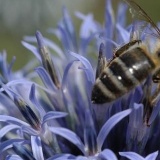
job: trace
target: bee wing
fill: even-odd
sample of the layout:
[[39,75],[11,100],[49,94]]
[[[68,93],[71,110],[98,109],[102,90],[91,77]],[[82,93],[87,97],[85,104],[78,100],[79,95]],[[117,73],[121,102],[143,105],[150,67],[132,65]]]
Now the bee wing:
[[160,38],[160,30],[157,26],[149,16],[137,3],[132,0],[124,0],[130,7],[130,11],[132,15],[133,18],[138,18],[139,20],[143,20],[148,23],[154,28],[157,33],[158,34],[156,34],[152,32],[152,36],[153,35]]

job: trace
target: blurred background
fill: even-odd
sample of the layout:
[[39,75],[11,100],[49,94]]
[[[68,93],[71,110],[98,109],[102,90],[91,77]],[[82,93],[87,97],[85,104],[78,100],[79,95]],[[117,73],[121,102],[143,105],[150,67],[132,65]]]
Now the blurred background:
[[[8,60],[9,62],[14,54],[17,57],[15,69],[17,69],[26,64],[27,59],[31,58],[32,54],[26,49],[21,45],[21,41],[24,35],[34,35],[36,30],[40,30],[44,36],[49,37],[46,31],[49,28],[55,27],[58,21],[62,15],[61,11],[63,6],[67,7],[71,16],[76,27],[79,28],[80,21],[74,15],[74,11],[79,11],[86,14],[90,12],[94,13],[94,18],[101,23],[103,23],[104,15],[104,10],[105,0],[47,0],[0,0],[0,52],[4,50],[8,51],[7,52]],[[160,16],[159,11],[160,5],[160,1],[142,0],[137,0],[138,3],[150,16],[156,22],[160,20]],[[115,7],[121,0],[112,0]],[[77,31],[78,33],[78,28]]]

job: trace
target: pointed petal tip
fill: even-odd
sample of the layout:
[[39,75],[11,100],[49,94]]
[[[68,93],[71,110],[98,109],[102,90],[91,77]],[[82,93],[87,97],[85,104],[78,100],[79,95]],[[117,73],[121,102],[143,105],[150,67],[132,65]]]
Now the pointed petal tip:
[[40,31],[37,30],[35,36],[36,34],[36,37],[39,48],[42,48],[44,45],[43,37]]

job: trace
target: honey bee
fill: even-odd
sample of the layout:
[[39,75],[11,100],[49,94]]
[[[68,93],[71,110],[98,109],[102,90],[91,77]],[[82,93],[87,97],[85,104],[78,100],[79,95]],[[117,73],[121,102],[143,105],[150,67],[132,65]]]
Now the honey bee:
[[[107,63],[105,63],[105,59],[102,53],[103,51],[103,44],[100,45],[98,64],[97,68],[101,68],[96,72],[96,80],[94,85],[93,88],[91,97],[92,103],[101,104],[111,102],[124,95],[139,85],[150,75],[152,75],[152,79],[154,83],[158,83],[160,80],[160,46],[152,55],[148,50],[147,45],[140,40],[139,39],[131,41],[123,46],[115,52],[113,58]],[[156,32],[155,36],[160,39],[160,30],[152,20],[142,8],[135,2],[131,0],[123,0],[127,3],[128,3],[131,8],[138,16],[142,18],[154,28]]]

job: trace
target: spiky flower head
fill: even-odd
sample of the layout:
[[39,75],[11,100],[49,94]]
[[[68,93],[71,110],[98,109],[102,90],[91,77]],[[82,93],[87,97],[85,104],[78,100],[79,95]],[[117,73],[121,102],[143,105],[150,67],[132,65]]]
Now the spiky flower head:
[[[18,159],[41,160],[45,159],[52,160],[63,160],[67,159],[86,160],[95,160],[99,159],[104,160],[112,159],[111,160],[125,159],[136,160],[154,160],[159,157],[158,152],[160,145],[157,140],[160,134],[159,124],[159,114],[160,102],[158,98],[155,103],[151,104],[147,101],[152,94],[152,89],[150,78],[123,97],[120,98],[109,104],[98,105],[91,102],[91,94],[93,85],[95,81],[96,73],[102,70],[101,65],[97,64],[98,50],[99,52],[99,61],[102,65],[104,57],[111,58],[113,55],[114,49],[130,41],[130,34],[134,25],[126,26],[126,17],[127,5],[120,3],[118,7],[117,15],[115,17],[112,7],[111,0],[106,0],[105,24],[104,26],[95,21],[92,14],[85,15],[79,12],[75,12],[77,17],[83,21],[80,27],[79,36],[76,36],[76,30],[66,7],[62,9],[63,16],[55,29],[49,29],[49,32],[58,38],[62,47],[60,47],[54,42],[44,37],[38,30],[35,37],[31,36],[25,36],[22,44],[36,56],[25,67],[16,72],[12,71],[13,60],[9,65],[6,60],[6,52],[1,53],[0,59],[1,65],[1,75],[0,110],[1,108],[0,123],[1,127],[0,132],[1,143],[0,144],[0,159]],[[147,116],[147,124],[143,122]]]

